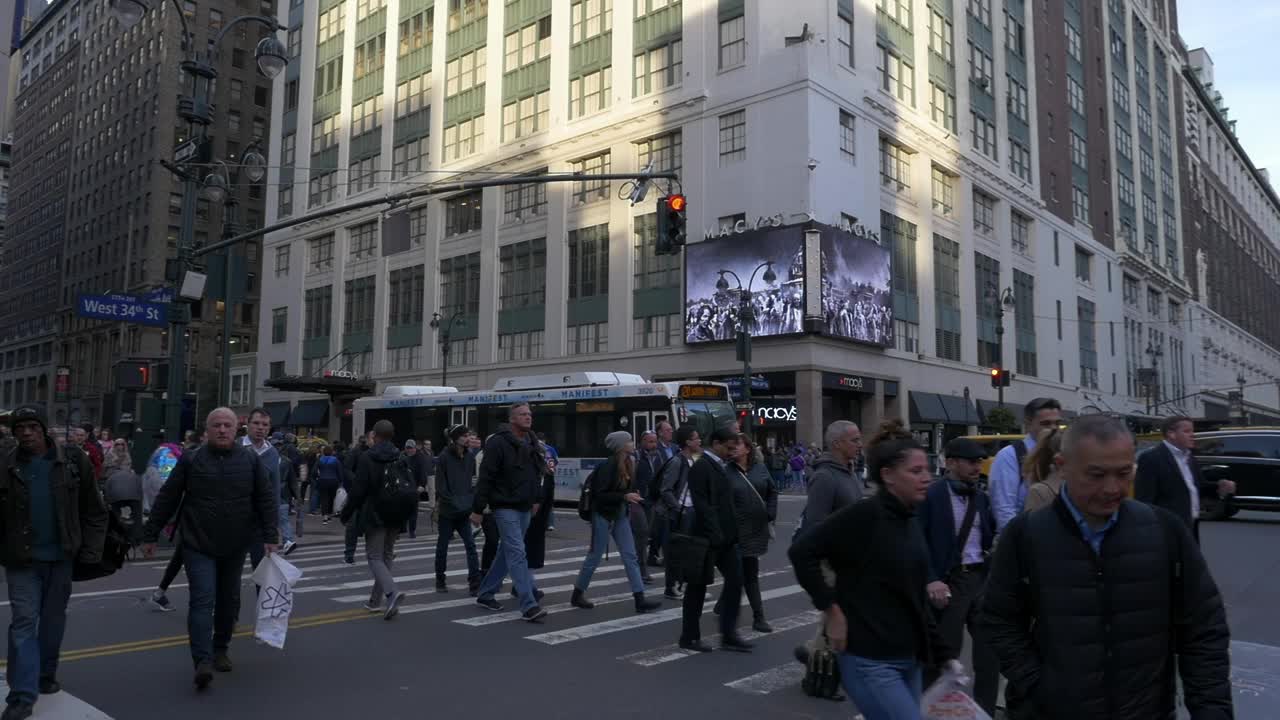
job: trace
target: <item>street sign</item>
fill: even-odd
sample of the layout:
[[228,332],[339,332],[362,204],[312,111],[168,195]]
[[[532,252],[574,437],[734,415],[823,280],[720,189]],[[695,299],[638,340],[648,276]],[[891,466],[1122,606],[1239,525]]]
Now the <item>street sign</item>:
[[77,315],[89,318],[130,322],[146,325],[162,327],[167,325],[165,306],[157,303],[138,301],[130,296],[116,295],[95,295],[79,294],[76,309]]
[[147,302],[154,303],[170,303],[174,301],[175,294],[173,288],[159,287],[147,292],[143,299]]
[[209,143],[204,138],[190,138],[174,148],[174,164],[195,163],[206,163],[210,162]]
[[54,395],[54,402],[59,403],[68,402],[71,382],[71,367],[63,365],[57,367],[55,372]]

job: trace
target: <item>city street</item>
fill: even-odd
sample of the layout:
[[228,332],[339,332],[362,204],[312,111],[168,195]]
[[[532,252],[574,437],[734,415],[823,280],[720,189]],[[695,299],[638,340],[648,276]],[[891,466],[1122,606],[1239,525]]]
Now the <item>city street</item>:
[[[755,716],[773,718],[849,718],[851,706],[806,698],[798,688],[800,666],[791,659],[791,649],[811,632],[815,616],[785,559],[785,543],[776,541],[762,569],[766,606],[776,633],[755,640],[753,655],[720,653],[693,657],[675,647],[680,611],[673,601],[653,615],[634,615],[616,551],[600,569],[589,594],[599,606],[592,612],[567,608],[570,586],[581,563],[587,528],[571,511],[561,510],[540,581],[551,615],[543,625],[528,625],[509,613],[483,613],[462,590],[465,563],[456,551],[451,557],[452,593],[434,593],[430,532],[399,546],[396,571],[410,597],[400,618],[389,623],[360,609],[369,585],[365,567],[343,565],[338,524],[309,534],[291,558],[305,573],[295,596],[294,622],[284,652],[258,645],[250,638],[252,586],[246,580],[241,635],[233,644],[234,673],[217,676],[210,691],[196,696],[185,634],[185,576],[169,593],[180,611],[163,615],[147,607],[145,599],[162,572],[163,562],[138,562],[111,579],[76,587],[60,676],[67,692],[40,700],[36,718],[217,718],[248,713],[256,717],[297,718],[357,717],[420,718],[429,713],[467,713],[483,717],[592,718]],[[1280,516],[1249,513],[1232,522],[1204,525],[1205,549],[1228,604],[1234,639],[1233,655],[1238,719],[1259,720],[1272,717],[1280,695],[1280,626],[1273,619],[1280,592],[1280,557],[1259,550],[1274,546],[1280,534]],[[788,538],[803,504],[799,497],[783,497],[778,537]],[[704,638],[715,643],[713,614],[704,615]],[[102,712],[71,708],[69,692]]]

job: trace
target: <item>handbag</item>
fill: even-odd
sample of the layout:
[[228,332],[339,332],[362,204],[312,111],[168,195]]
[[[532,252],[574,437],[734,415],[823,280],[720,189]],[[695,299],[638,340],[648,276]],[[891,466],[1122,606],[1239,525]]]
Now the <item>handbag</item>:
[[108,519],[101,559],[95,563],[85,563],[78,560],[73,563],[72,580],[76,582],[92,580],[112,575],[123,566],[132,547],[129,532],[116,510],[107,508]]
[[[665,566],[668,577],[680,582],[692,584],[711,584],[712,576],[709,560],[710,556],[710,543],[708,538],[677,531],[671,533],[667,544]],[[682,503],[676,528],[682,528],[685,507]],[[685,491],[689,492],[687,485]]]
[[824,628],[819,643],[809,654],[804,675],[801,684],[802,691],[807,695],[818,698],[834,700],[843,699],[840,691],[841,681],[836,654],[831,649],[829,639]]

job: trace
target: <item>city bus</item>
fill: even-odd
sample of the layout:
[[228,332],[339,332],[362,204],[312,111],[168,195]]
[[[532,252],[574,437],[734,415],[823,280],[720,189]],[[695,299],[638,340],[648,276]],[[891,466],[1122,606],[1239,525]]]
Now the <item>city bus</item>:
[[717,426],[736,422],[737,416],[726,384],[697,381],[650,382],[638,375],[607,372],[577,372],[564,374],[514,377],[499,380],[492,390],[460,392],[450,387],[424,386],[388,386],[381,395],[357,399],[352,406],[353,437],[359,438],[381,419],[389,420],[395,425],[397,445],[412,437],[419,442],[430,440],[436,453],[447,443],[447,429],[463,423],[485,438],[507,421],[507,409],[514,402],[528,402],[534,415],[533,427],[560,455],[556,475],[556,500],[567,502],[577,500],[580,484],[589,471],[606,460],[605,436],[620,429],[636,437],[665,420],[677,427],[691,422],[705,438]]

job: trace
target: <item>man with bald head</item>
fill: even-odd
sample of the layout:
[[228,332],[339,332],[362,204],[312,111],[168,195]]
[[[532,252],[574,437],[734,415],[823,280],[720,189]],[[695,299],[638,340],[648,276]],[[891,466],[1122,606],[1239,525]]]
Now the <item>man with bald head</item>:
[[241,575],[250,544],[263,543],[268,554],[275,551],[277,544],[277,500],[267,473],[255,453],[236,442],[237,415],[225,406],[212,411],[206,420],[207,444],[183,454],[156,498],[144,532],[144,555],[153,557],[158,534],[177,512],[178,536],[188,577],[190,596],[188,627],[197,688],[204,689],[211,683],[213,671],[230,672],[233,667],[227,651],[239,615]]

